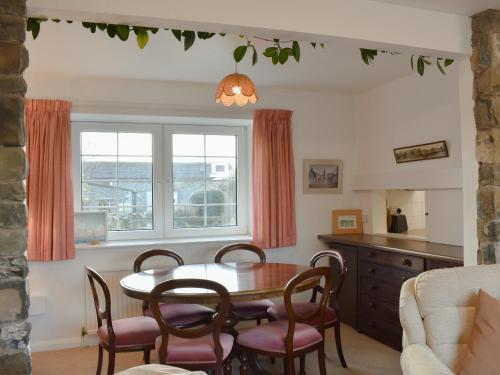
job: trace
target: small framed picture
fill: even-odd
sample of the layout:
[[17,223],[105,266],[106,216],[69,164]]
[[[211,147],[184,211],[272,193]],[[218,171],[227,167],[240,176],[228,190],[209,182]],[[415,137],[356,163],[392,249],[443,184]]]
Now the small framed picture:
[[342,160],[324,159],[305,159],[303,163],[303,188],[304,194],[323,194],[342,193],[342,174],[343,164]]
[[425,160],[444,158],[449,157],[449,154],[447,146],[446,141],[441,141],[411,146],[397,148],[393,150],[396,162],[397,164],[404,163]]
[[332,213],[333,230],[333,234],[360,234],[363,232],[362,217],[362,211],[358,209],[348,209],[344,210],[333,210]]

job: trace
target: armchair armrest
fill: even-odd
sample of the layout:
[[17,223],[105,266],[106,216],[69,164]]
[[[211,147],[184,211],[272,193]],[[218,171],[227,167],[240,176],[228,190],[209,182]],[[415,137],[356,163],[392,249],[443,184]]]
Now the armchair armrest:
[[427,345],[417,344],[413,344],[405,347],[401,356],[401,365],[404,375],[454,375],[452,371],[447,366],[442,363],[434,353]]

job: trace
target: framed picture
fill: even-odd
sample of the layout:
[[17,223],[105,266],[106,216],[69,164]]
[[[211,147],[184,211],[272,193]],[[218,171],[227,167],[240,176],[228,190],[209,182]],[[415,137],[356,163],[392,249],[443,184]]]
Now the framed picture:
[[403,163],[424,160],[426,160],[449,157],[448,149],[445,140],[441,141],[412,146],[397,148],[393,150],[395,158],[397,163]]
[[342,160],[322,159],[305,159],[303,163],[303,190],[305,194],[321,194],[342,193],[342,176],[343,164]]
[[363,232],[362,217],[362,211],[358,209],[348,209],[344,210],[333,210],[332,213],[333,230],[333,234],[360,234]]

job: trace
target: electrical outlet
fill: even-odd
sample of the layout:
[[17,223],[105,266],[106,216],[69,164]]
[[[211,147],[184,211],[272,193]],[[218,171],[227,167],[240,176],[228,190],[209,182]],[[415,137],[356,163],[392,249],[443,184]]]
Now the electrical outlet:
[[86,336],[87,334],[88,336],[88,333],[87,328],[83,326],[81,329],[81,336],[82,338]]

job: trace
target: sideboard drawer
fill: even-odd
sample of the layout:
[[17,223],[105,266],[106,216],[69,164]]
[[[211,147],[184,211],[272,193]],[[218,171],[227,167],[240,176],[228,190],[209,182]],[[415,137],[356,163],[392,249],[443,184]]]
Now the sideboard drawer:
[[401,350],[402,346],[402,328],[386,322],[375,319],[370,318],[368,313],[362,311],[361,315],[368,318],[364,319],[360,319],[359,323],[360,331],[377,340],[397,350]]
[[417,275],[417,273],[410,271],[393,267],[389,267],[370,262],[362,261],[359,266],[360,272],[361,277],[367,277],[391,283],[400,286],[405,281]]
[[395,305],[383,302],[367,294],[360,294],[360,306],[362,314],[366,314],[366,316],[360,315],[360,319],[371,319],[375,318],[389,322],[397,326],[400,325],[399,316],[399,309],[397,305]]
[[400,290],[400,285],[396,285],[392,284],[382,281],[371,278],[361,277],[360,280],[360,293],[364,293],[369,295],[379,300],[393,305],[398,306],[399,302]]
[[400,268],[415,272],[424,272],[424,259],[419,257],[404,254],[388,252],[369,248],[359,248],[359,256],[360,260],[368,261],[374,263]]

